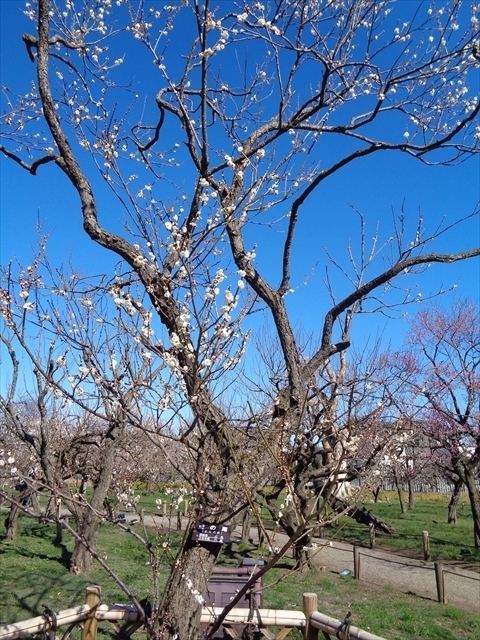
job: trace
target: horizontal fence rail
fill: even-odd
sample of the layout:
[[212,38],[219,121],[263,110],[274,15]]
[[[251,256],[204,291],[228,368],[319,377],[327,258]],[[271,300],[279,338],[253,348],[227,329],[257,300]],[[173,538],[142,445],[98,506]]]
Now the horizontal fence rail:
[[[269,640],[282,640],[292,628],[296,628],[302,631],[306,640],[317,640],[319,629],[327,639],[331,636],[340,640],[385,640],[380,637],[349,624],[346,620],[342,622],[317,611],[318,601],[316,594],[306,593],[303,597],[303,611],[293,610],[256,609],[252,616],[248,608],[232,608],[222,622],[222,626],[228,629],[240,625],[255,625]],[[50,611],[44,615],[11,624],[0,625],[0,640],[17,640],[24,637],[47,632],[68,625],[72,628],[83,623],[82,640],[96,639],[96,623],[105,621],[130,623],[130,634],[119,630],[119,636],[125,639],[138,629],[141,623],[140,614],[133,605],[110,604],[84,604],[67,610],[55,612]],[[202,607],[201,624],[207,627],[213,624],[224,611],[223,607]],[[92,595],[100,597],[100,587],[87,587],[87,601],[92,602]],[[275,634],[266,630],[267,627],[281,627]]]
[[91,612],[94,611],[94,616],[97,621],[114,621],[119,622],[123,621],[136,622],[140,621],[139,613],[133,605],[100,604],[93,609],[87,605],[83,605],[46,615],[40,616],[12,624],[0,625],[0,640],[15,640],[27,636],[34,635],[74,623],[80,624],[86,620]]
[[85,620],[92,609],[87,605],[83,605],[54,613],[54,616],[40,616],[15,623],[0,626],[0,638],[3,640],[15,640],[26,636],[33,635],[51,630],[54,627],[58,627],[68,625],[72,623],[79,623]]
[[319,612],[313,612],[310,617],[310,625],[316,629],[320,630],[325,634],[341,640],[346,640],[347,637],[350,640],[385,640],[381,637],[370,633],[350,624],[346,621],[342,622]]

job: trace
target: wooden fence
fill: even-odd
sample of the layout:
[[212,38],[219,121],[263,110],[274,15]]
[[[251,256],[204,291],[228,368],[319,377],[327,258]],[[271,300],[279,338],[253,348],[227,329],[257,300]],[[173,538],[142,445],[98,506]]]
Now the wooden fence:
[[[76,626],[81,628],[82,640],[97,640],[98,623],[109,621],[115,627],[116,635],[126,640],[143,625],[139,613],[133,605],[101,604],[100,599],[101,591],[99,586],[89,586],[86,591],[86,603],[79,606],[58,612],[49,611],[42,616],[11,624],[0,625],[0,640],[13,640],[48,632],[55,638],[59,627],[67,627],[60,638],[67,640]],[[257,609],[251,617],[249,609],[241,608],[233,608],[222,622],[222,626],[227,629],[232,638],[240,637],[235,627],[253,625],[268,640],[282,640],[294,628],[299,629],[306,640],[317,640],[320,630],[326,639],[335,638],[342,640],[382,640],[385,639],[353,626],[348,618],[343,621],[337,620],[319,612],[317,595],[313,593],[304,593],[302,611],[296,611],[265,609]],[[206,628],[214,623],[224,609],[215,607],[202,607],[201,624]],[[273,633],[268,627],[281,627]],[[125,623],[120,627],[119,622]]]
[[[414,580],[412,570],[426,574],[434,575],[434,589],[436,586],[436,596],[439,603],[446,604],[450,601],[448,595],[450,587],[452,591],[452,604],[458,604],[459,597],[457,593],[463,594],[467,592],[480,593],[480,576],[451,570],[441,562],[433,562],[428,565],[402,556],[392,556],[388,559],[381,555],[379,556],[367,552],[365,547],[353,543],[351,550],[337,548],[336,551],[344,551],[346,555],[351,555],[353,549],[353,571],[345,569],[343,575],[351,574],[355,580],[365,579],[371,584],[377,584],[372,578],[372,567],[377,563],[396,565],[399,571],[403,568],[407,568],[410,581]],[[431,597],[426,592],[426,582],[422,579],[419,584],[412,584],[411,588],[415,588],[415,592],[424,597]],[[425,557],[428,551],[428,536],[427,534],[424,549]],[[447,575],[451,576],[447,582],[445,577]],[[448,585],[449,581],[457,583]],[[400,580],[397,572],[396,579]],[[370,574],[365,578],[365,573]],[[462,601],[466,596],[462,595]]]

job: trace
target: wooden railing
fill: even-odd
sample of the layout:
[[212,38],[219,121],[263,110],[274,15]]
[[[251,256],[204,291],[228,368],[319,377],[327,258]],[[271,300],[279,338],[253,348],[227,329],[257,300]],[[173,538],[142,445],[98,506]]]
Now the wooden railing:
[[[86,602],[82,605],[59,612],[47,611],[44,615],[11,624],[0,625],[0,640],[14,640],[51,631],[56,632],[59,627],[67,626],[62,635],[62,640],[67,640],[74,628],[80,626],[82,630],[82,640],[96,640],[98,623],[107,621],[113,624],[118,634],[123,638],[128,638],[143,625],[138,610],[132,605],[100,604],[101,589],[97,586],[89,586],[86,591]],[[306,592],[303,596],[303,611],[264,609],[256,609],[252,617],[248,608],[233,608],[221,623],[233,638],[240,637],[236,628],[240,626],[253,625],[269,640],[281,640],[294,628],[301,630],[306,640],[318,640],[318,631],[322,631],[325,638],[336,638],[343,640],[385,640],[380,637],[351,625],[348,618],[342,622],[319,612],[317,594]],[[224,610],[219,607],[204,607],[201,616],[201,624],[205,628],[212,624]],[[268,627],[280,627],[280,631],[272,632]],[[119,622],[125,623],[120,628]]]

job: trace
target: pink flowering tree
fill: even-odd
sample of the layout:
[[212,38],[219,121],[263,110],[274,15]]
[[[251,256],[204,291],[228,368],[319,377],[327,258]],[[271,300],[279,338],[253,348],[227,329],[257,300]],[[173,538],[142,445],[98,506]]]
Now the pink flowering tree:
[[[179,441],[188,444],[193,470],[189,475],[199,514],[209,522],[226,524],[277,463],[293,432],[302,423],[317,372],[350,345],[349,316],[361,311],[378,311],[399,304],[408,298],[406,278],[418,275],[426,265],[464,260],[480,255],[478,246],[445,253],[434,247],[437,237],[479,211],[464,211],[450,227],[432,231],[403,218],[352,268],[338,293],[331,284],[308,351],[303,348],[288,300],[296,285],[293,265],[302,260],[297,231],[320,212],[321,194],[328,182],[352,164],[361,171],[362,159],[403,154],[420,163],[451,165],[479,152],[479,100],[474,88],[478,70],[479,17],[460,2],[444,7],[370,0],[257,2],[189,1],[150,9],[147,3],[122,0],[39,0],[25,9],[33,29],[22,36],[32,65],[33,88],[21,97],[5,87],[0,152],[34,176],[55,169],[69,182],[87,237],[121,261],[116,274],[110,273],[112,299],[126,318],[142,318],[131,326],[131,338],[159,360],[171,379],[168,395],[163,392],[165,380],[151,387],[165,399],[164,409],[179,418]],[[148,629],[162,638],[192,640],[198,636],[201,599],[220,547],[194,543],[193,521]],[[281,384],[269,390],[272,403],[252,408],[249,396],[235,384],[251,330],[255,328],[251,313],[260,309],[276,338],[282,358]],[[309,524],[301,520],[291,540],[302,535]],[[246,426],[254,424],[258,432],[253,439]],[[34,301],[26,300],[24,308],[32,312]],[[8,319],[10,301],[6,297],[4,312]],[[258,378],[266,384],[263,368]]]
[[413,319],[407,341],[407,353],[402,356],[397,354],[396,371],[410,389],[408,406],[404,405],[405,414],[412,417],[412,426],[423,435],[425,448],[431,452],[432,460],[452,478],[460,482],[467,488],[473,518],[475,547],[480,546],[480,492],[477,484],[480,465],[480,320],[477,306],[469,300],[459,300],[448,310],[438,307],[431,307],[420,311]]

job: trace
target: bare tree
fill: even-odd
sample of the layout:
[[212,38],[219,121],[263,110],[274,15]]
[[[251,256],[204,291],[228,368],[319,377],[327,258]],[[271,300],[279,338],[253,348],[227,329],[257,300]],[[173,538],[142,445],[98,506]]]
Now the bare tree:
[[[2,275],[2,299],[10,301],[2,330],[1,339],[10,360],[11,374],[7,392],[0,395],[0,408],[6,431],[25,447],[30,448],[35,462],[42,471],[37,484],[52,493],[53,500],[61,499],[75,519],[78,534],[71,559],[71,571],[82,574],[92,569],[92,556],[101,520],[110,517],[107,501],[120,451],[128,433],[142,426],[152,399],[145,394],[156,375],[148,353],[142,352],[136,341],[126,340],[121,315],[116,304],[112,314],[108,315],[108,306],[101,302],[105,292],[104,287],[83,280],[74,274],[49,278],[54,275],[37,256],[27,269],[20,269],[16,278],[12,264]],[[22,409],[22,398],[29,391],[29,404],[36,407],[35,418],[28,420],[30,413]],[[28,389],[28,375],[34,379],[34,389]],[[150,430],[155,434],[161,430],[154,423]],[[85,490],[87,485],[93,489],[88,499]],[[12,501],[12,509],[16,515],[19,510]],[[74,480],[75,484],[66,485],[66,481]]]
[[[403,153],[423,163],[448,164],[464,160],[478,151],[478,97],[472,88],[478,69],[478,18],[459,1],[445,7],[368,0],[251,2],[184,2],[149,12],[142,2],[83,2],[78,11],[73,3],[42,0],[26,11],[36,25],[36,33],[22,36],[37,73],[34,89],[20,101],[7,92],[10,107],[2,117],[3,154],[34,175],[51,162],[67,177],[79,199],[84,229],[91,239],[123,260],[123,276],[114,283],[115,298],[126,314],[133,305],[148,321],[137,338],[169,368],[172,378],[171,408],[181,422],[189,409],[180,438],[188,444],[194,471],[190,479],[200,516],[213,523],[227,522],[280,458],[284,446],[303,419],[315,373],[351,343],[343,330],[347,316],[355,307],[371,310],[386,308],[380,296],[390,282],[433,263],[450,263],[480,255],[479,248],[444,254],[429,248],[448,227],[431,232],[401,220],[383,253],[384,263],[379,269],[370,260],[352,274],[348,293],[333,297],[311,352],[303,352],[288,310],[297,227],[317,209],[323,186],[346,166],[379,153]],[[238,429],[227,400],[231,374],[245,349],[249,311],[263,305],[280,344],[285,381],[268,410],[251,416],[265,446]],[[197,637],[201,600],[220,547],[193,542],[193,524],[174,566],[157,612],[160,637],[187,639]],[[92,158],[114,197],[111,206],[126,216],[123,233],[116,222],[104,222],[97,203],[105,189],[92,172]],[[292,539],[303,534],[307,523],[301,521]],[[136,76],[144,62],[151,71]],[[129,68],[129,53],[135,51],[135,64]]]

